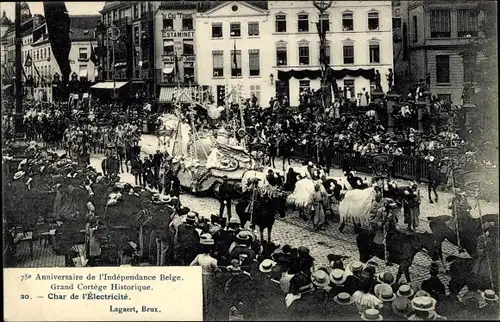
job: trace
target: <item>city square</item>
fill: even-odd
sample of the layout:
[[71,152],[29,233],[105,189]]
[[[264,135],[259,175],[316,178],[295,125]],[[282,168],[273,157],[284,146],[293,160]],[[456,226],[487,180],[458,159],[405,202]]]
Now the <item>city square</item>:
[[484,1],[397,1],[197,1],[133,2],[112,1],[96,3],[95,13],[79,14],[66,9],[66,3],[44,3],[32,12],[28,3],[16,3],[10,20],[4,10],[2,18],[2,123],[5,267],[20,268],[65,267],[102,267],[201,266],[203,277],[203,312],[205,320],[352,319],[356,320],[473,319],[498,318],[498,120],[496,78],[491,75],[496,63],[496,6]]

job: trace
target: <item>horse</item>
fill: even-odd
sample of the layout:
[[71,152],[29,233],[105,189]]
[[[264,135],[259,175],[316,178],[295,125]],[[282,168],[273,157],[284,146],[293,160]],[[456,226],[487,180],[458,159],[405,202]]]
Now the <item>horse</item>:
[[[468,258],[461,258],[454,255],[446,256],[446,262],[451,262],[449,271],[451,279],[449,283],[449,290],[451,294],[458,295],[464,286],[472,284],[481,290],[487,289],[491,289],[491,282],[489,276],[479,276],[473,272],[474,259]],[[498,282],[498,256],[490,256],[491,274],[493,281],[493,288],[497,294],[499,285]]]
[[[275,197],[263,196],[254,201],[253,215],[251,219],[253,225],[259,226],[261,242],[264,240],[264,229],[267,228],[268,238],[268,242],[271,243],[271,234],[275,219],[275,215],[277,214],[282,218],[284,218],[286,214],[286,202],[284,197]],[[250,203],[250,200],[242,200],[236,204],[236,212],[240,219],[242,228],[250,219],[250,214],[247,209]]]
[[398,283],[403,273],[406,277],[407,283],[411,282],[409,271],[411,265],[416,254],[423,249],[427,250],[433,255],[435,251],[435,242],[430,233],[423,233],[407,234],[399,231],[396,227],[397,216],[391,214],[383,224],[386,226],[386,235],[385,239],[388,258],[386,258],[386,253],[383,245],[378,244],[374,242],[375,233],[371,231],[363,230],[356,236],[356,242],[358,249],[361,262],[365,263],[375,256],[391,264],[393,263],[399,265],[395,282]]
[[339,230],[342,233],[348,221],[352,221],[354,226],[354,232],[357,233],[361,229],[363,225],[368,225],[370,217],[370,211],[372,208],[372,203],[378,192],[375,188],[369,188],[365,189],[357,189],[345,191],[340,197],[339,206],[340,223]]
[[369,188],[369,185],[363,181],[360,177],[356,176],[355,177],[352,172],[347,175],[346,180],[350,185],[352,188],[353,189],[359,189],[361,190]]
[[[460,239],[460,246],[467,251],[467,253],[471,256],[475,255],[476,249],[477,238],[482,232],[482,226],[481,219],[477,218],[472,218],[468,211],[458,211],[458,228],[459,230],[458,235]],[[452,217],[448,215],[442,215],[435,217],[427,217],[432,234],[436,242],[438,249],[439,256],[444,266],[444,260],[442,252],[442,244],[445,239],[458,246],[457,235],[456,231],[453,230],[448,227],[447,223]],[[499,220],[498,214],[487,214],[482,216],[482,222],[494,222],[496,227],[498,226]]]

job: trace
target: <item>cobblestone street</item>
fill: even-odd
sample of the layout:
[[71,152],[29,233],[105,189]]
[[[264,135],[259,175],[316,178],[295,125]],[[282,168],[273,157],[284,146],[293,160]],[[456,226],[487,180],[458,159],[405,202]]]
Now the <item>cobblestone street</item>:
[[[296,212],[289,210],[286,218],[277,220],[272,232],[272,240],[279,245],[289,244],[293,247],[304,246],[308,247],[316,261],[316,265],[327,265],[327,255],[332,253],[349,256],[348,262],[359,258],[355,240],[355,235],[350,227],[342,233],[338,232],[338,223],[330,224],[325,231],[315,232],[310,229],[312,224],[299,218]],[[34,257],[30,258],[29,244],[21,242],[18,246],[18,267],[56,267],[64,265],[64,258],[54,254],[50,245],[41,245],[37,243],[34,248]],[[441,215],[449,215],[451,212],[447,207],[451,194],[447,192],[439,192],[440,198],[438,203],[430,204],[427,198],[422,198],[419,232],[429,231],[427,217],[433,217]],[[200,198],[192,195],[182,194],[181,203],[204,216],[208,217],[212,214],[217,214],[219,207],[218,201],[212,198]],[[430,259],[427,255],[421,252],[416,257],[410,270],[412,281],[420,281],[427,278]],[[143,136],[142,151],[147,154],[154,153],[156,149],[156,138],[152,136]],[[498,203],[481,201],[481,209],[483,214],[498,213]],[[389,271],[396,275],[397,265],[386,267],[384,261],[375,258],[372,260],[378,264],[378,271]],[[458,253],[457,247],[445,241],[443,248],[446,255],[469,256]],[[103,156],[95,155],[91,158],[91,165],[99,170]],[[120,175],[123,182],[133,183],[133,176],[127,172]],[[338,169],[333,169],[330,176],[337,177],[342,177],[342,172]],[[426,186],[419,186],[422,196],[426,195]],[[401,180],[395,180],[402,186],[408,183]],[[371,179],[368,175],[360,174],[361,178]],[[474,215],[478,216],[477,207],[474,211]],[[470,204],[474,207],[475,203],[472,199]],[[447,281],[447,276],[443,275],[443,279]],[[233,214],[236,214],[233,203]],[[299,166],[295,162],[292,166]]]

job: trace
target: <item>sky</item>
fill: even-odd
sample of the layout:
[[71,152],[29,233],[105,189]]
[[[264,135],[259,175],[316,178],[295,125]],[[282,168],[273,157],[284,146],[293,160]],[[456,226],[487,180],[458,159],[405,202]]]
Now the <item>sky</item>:
[[[70,15],[98,15],[100,10],[103,8],[105,2],[65,2],[67,10],[68,10]],[[0,10],[6,12],[7,17],[14,21],[15,15],[15,2],[9,2],[1,1],[0,6]],[[43,2],[27,2],[30,8],[32,14],[40,14],[44,15]]]

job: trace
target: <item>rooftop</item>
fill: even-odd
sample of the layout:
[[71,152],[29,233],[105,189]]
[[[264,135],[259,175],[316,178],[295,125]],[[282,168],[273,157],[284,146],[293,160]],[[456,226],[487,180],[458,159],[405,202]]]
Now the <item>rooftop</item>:
[[14,23],[6,16],[6,12],[4,10],[2,16],[0,19],[0,26],[12,26]]
[[101,15],[70,15],[70,37],[72,41],[81,41],[92,40],[96,38],[95,33],[97,26],[101,19]]

